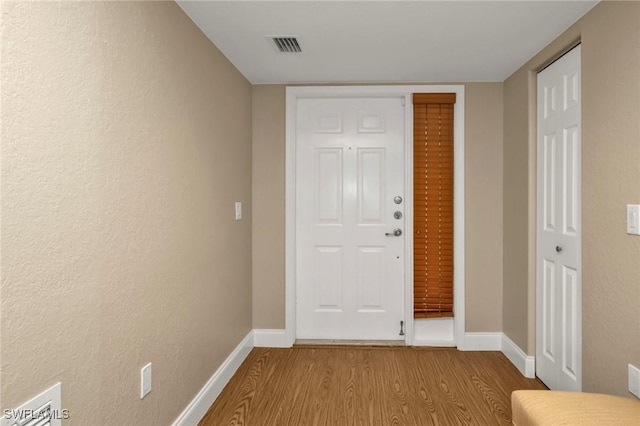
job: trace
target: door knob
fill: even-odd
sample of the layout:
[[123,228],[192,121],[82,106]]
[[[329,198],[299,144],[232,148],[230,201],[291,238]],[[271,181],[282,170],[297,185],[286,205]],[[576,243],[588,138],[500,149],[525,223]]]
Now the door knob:
[[401,236],[402,234],[402,230],[400,228],[396,228],[390,233],[385,233],[385,236]]
[[558,253],[562,251],[564,249],[560,246],[556,246],[555,249],[557,253],[558,251]]
[[395,196],[393,200],[395,204],[401,204],[403,200],[401,196]]

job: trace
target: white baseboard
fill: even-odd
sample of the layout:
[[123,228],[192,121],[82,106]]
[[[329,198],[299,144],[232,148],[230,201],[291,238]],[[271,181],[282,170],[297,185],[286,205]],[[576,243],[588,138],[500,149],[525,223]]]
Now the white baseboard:
[[471,351],[500,351],[502,348],[502,339],[503,333],[499,332],[493,333],[481,333],[471,332],[469,333],[465,333],[464,344],[460,350]]
[[508,337],[503,334],[502,337],[502,351],[504,354],[519,371],[527,378],[535,378],[535,357],[529,356]]
[[416,346],[447,347],[456,347],[454,318],[430,318],[428,319],[415,319],[413,325],[413,337],[411,345]]
[[449,339],[428,339],[414,338],[411,346],[417,346],[440,347],[455,347],[456,345],[455,340]]
[[253,343],[255,347],[264,347],[285,348],[292,347],[293,343],[292,339],[287,334],[286,330],[282,329],[253,329],[254,341]]
[[174,422],[172,426],[186,426],[197,425],[202,418],[250,352],[254,346],[254,338],[253,331],[250,331],[216,371],[196,396]]

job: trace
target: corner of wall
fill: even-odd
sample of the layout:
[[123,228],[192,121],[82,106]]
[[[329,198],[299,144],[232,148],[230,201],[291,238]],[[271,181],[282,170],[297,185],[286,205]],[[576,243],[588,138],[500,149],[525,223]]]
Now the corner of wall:
[[254,332],[250,331],[236,347],[230,355],[225,360],[185,409],[172,424],[172,426],[186,426],[198,424],[219,395],[252,350],[254,346]]

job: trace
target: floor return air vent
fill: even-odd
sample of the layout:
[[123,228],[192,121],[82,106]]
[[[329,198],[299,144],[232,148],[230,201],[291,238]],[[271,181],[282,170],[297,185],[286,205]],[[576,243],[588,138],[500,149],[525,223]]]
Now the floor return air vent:
[[61,409],[61,383],[58,383],[18,408],[3,410],[0,420],[0,426],[62,426],[62,418],[69,418],[68,411]]

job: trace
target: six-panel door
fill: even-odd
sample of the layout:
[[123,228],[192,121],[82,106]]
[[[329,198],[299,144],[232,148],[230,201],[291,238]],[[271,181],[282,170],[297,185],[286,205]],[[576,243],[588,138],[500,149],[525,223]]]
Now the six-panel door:
[[582,387],[581,380],[581,235],[580,166],[581,140],[580,125],[581,121],[580,74],[580,47],[578,46],[538,74],[537,197],[537,272],[536,374],[550,389],[580,391]]
[[394,212],[404,213],[404,202],[395,203],[394,197],[404,198],[404,156],[405,118],[402,98],[382,99],[299,99],[297,106],[296,135],[296,270],[297,318],[296,335],[297,339],[347,339],[386,340],[405,339],[400,334],[400,322],[404,317],[404,233],[395,236],[394,229],[404,230],[404,219],[394,217]]

